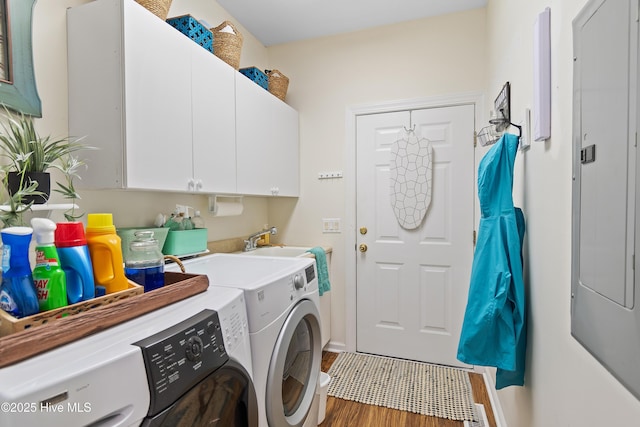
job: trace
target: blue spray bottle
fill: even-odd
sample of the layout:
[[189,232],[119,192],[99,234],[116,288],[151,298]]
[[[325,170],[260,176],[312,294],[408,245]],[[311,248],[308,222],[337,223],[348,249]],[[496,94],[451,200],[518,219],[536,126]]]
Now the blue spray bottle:
[[2,259],[3,280],[0,286],[0,308],[15,317],[19,318],[39,313],[39,304],[34,284],[28,256],[28,252],[33,230],[29,227],[11,227],[0,230],[3,244]]

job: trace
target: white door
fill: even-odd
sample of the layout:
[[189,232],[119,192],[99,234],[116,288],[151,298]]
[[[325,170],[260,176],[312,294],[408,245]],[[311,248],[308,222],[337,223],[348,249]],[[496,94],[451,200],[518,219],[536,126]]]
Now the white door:
[[[463,105],[358,116],[356,129],[357,175],[357,351],[456,366],[464,366],[455,358],[467,297],[473,253],[474,207],[474,105]],[[395,216],[390,201],[389,166],[390,146],[414,126],[417,137],[428,139],[433,147],[433,176],[430,206],[420,226],[411,230],[401,228]]]

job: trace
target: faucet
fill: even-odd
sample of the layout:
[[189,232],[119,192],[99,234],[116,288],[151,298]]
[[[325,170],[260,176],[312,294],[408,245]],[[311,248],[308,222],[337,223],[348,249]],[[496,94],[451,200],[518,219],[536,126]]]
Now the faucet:
[[245,247],[244,248],[244,252],[255,250],[257,247],[257,243],[260,238],[268,234],[274,235],[277,234],[277,227],[272,227],[267,229],[257,232],[249,236],[244,242]]

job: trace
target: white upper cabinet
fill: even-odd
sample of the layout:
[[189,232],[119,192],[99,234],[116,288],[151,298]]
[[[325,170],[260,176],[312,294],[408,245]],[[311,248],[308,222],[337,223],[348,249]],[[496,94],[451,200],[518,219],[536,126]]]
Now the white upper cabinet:
[[237,72],[230,66],[211,53],[192,42],[193,47],[192,54],[192,95],[193,169],[195,191],[231,193],[236,193],[235,106],[234,82]]
[[86,143],[99,149],[82,153],[87,157],[89,169],[78,184],[90,188],[124,188],[186,190],[192,174],[190,67],[190,41],[163,22],[134,1],[102,0],[68,9],[69,117],[69,133],[73,136],[86,136]]
[[237,179],[238,192],[244,194],[284,196],[299,196],[299,156],[298,113],[292,108],[247,78],[239,75],[236,79],[236,115]]
[[68,9],[69,135],[86,137],[86,143],[99,149],[84,152],[89,168],[78,185],[88,189],[113,188],[190,192],[298,196],[298,115],[295,111],[133,0],[97,0]]

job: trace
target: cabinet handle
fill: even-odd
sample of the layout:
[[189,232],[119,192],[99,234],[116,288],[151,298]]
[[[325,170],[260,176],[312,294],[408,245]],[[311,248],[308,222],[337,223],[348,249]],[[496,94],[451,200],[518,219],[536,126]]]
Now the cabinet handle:
[[203,186],[202,180],[198,179],[197,181],[196,179],[196,185],[195,183],[196,189],[197,190],[201,190]]
[[189,190],[193,190],[194,186],[194,181],[193,179],[189,179],[188,182],[188,188]]

